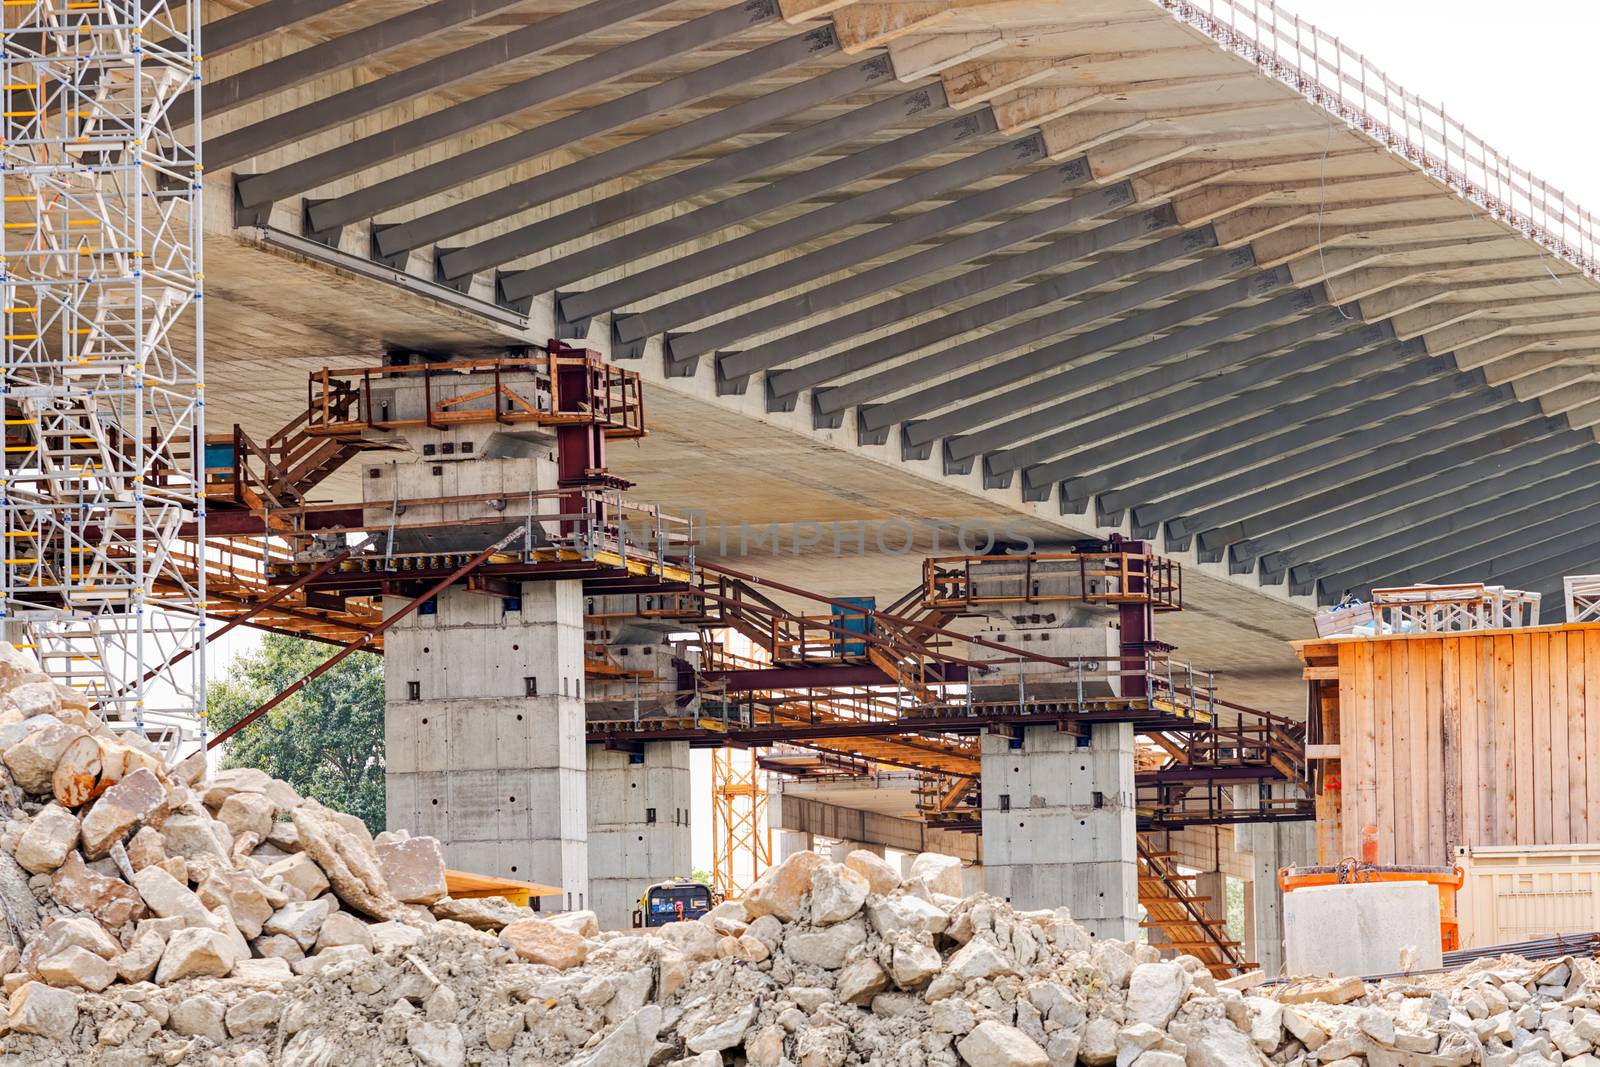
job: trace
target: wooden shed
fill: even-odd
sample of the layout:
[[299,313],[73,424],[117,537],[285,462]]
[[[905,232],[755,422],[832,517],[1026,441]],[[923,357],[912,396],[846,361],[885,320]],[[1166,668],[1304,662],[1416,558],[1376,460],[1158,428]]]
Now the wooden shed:
[[1451,864],[1456,846],[1511,846],[1576,844],[1600,840],[1600,623],[1535,627],[1312,640],[1293,643],[1302,660],[1309,690],[1308,756],[1317,808],[1319,862],[1329,863],[1360,856],[1362,828],[1375,827],[1380,864]]

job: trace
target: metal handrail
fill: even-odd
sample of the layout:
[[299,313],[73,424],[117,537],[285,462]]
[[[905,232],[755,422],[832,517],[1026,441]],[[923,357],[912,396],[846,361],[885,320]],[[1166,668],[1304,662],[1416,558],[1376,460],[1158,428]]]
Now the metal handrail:
[[1408,161],[1461,197],[1592,278],[1599,269],[1596,216],[1483,141],[1444,110],[1408,91],[1339,39],[1278,8],[1271,0],[1150,0],[1179,20],[1295,91],[1390,152]]

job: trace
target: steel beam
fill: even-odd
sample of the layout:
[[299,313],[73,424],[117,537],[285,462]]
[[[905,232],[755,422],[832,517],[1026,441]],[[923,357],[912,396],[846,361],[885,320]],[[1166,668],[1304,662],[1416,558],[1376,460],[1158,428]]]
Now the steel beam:
[[1480,582],[1518,588],[1550,582],[1553,578],[1567,574],[1593,572],[1596,562],[1600,560],[1600,534],[1596,533],[1592,520],[1562,535],[1548,536],[1534,543],[1519,547],[1514,555],[1498,555],[1494,559],[1443,575],[1453,582]]
[[[966,344],[944,348],[840,386],[818,391],[815,403],[820,411],[836,412],[1027,345],[1136,308],[1236,271],[1249,260],[1246,252],[1222,253],[1160,273],[1105,295],[1072,304],[978,336]],[[1191,256],[1212,246],[1213,234],[1206,228],[1180,233],[1132,251],[1106,257],[1087,267],[1057,276],[883,338],[831,359],[835,375],[882,365],[901,354],[1020,315],[1037,308],[1090,293],[1104,285]],[[934,388],[887,403],[861,407],[860,420],[864,428],[875,431],[974,393],[969,375],[959,380],[962,388]],[[1025,365],[1014,359],[991,365],[987,379],[1002,385]]]
[[[1070,466],[1082,471],[1094,471],[1142,456],[1157,470],[1165,469],[1163,457],[1174,456],[1177,464],[1304,422],[1304,404],[1326,413],[1369,398],[1368,378],[1394,366],[1405,350],[1403,343],[1390,341],[1375,348],[1339,337],[1261,362],[1250,368],[1150,403],[1155,412],[1165,413],[1160,433],[1127,438],[1140,428],[1145,406],[1136,406],[1084,424],[1069,448],[1048,450],[1049,470]],[[1178,398],[1193,393],[1192,404]]]
[[[718,359],[723,378],[734,379],[791,362],[842,340],[948,306],[970,296],[1058,268],[1141,237],[1147,237],[1176,226],[1176,216],[1169,204],[1097,227],[1087,233],[1066,235],[1036,249],[1018,254],[903,296],[809,326],[802,331],[742,352],[727,353]],[[784,397],[854,369],[853,350],[819,359],[769,378],[770,392]]]
[[829,30],[819,29],[745,52],[692,72],[577,111],[556,120],[468,150],[312,206],[308,213],[313,231],[325,231],[416,202],[616,128],[678,108],[805,63],[836,48]]
[[[1158,332],[1165,331],[1239,303],[1265,296],[1290,283],[1287,268],[1276,268],[1193,293],[1151,310],[1139,313],[978,370],[914,394],[864,410],[863,417],[869,426],[884,415],[897,416],[895,422],[953,403],[958,407],[905,428],[909,442],[919,445],[1004,417],[1017,410],[1017,395],[1027,391],[1034,403],[1055,398],[1060,385],[1047,379],[978,400],[965,399],[1022,381],[1079,359],[1088,358]],[[1192,280],[1173,289],[1171,282],[1191,272],[1207,281],[1228,276],[1252,264],[1247,249],[1240,249],[1124,287],[1091,303],[1111,313],[1130,310],[1173,293],[1198,288]]]
[[[605,27],[625,25],[643,15],[668,5],[674,0],[596,0],[515,31],[418,64],[206,140],[203,150],[207,164],[214,169],[229,167],[270,150],[303,139],[400,102],[482,75],[512,62],[539,55]],[[207,36],[207,52],[215,51]]]
[[[240,203],[247,208],[299,194],[438,142],[538,106],[578,90],[601,84],[734,36],[776,17],[776,4],[768,0],[751,0],[549,71],[262,174],[240,179],[235,190]],[[579,120],[607,107],[611,118],[647,104],[634,93],[568,117]],[[551,131],[553,126],[567,132],[592,126],[595,119],[577,124],[561,120],[525,132]],[[347,212],[331,210],[312,222],[316,231],[331,227],[329,220]],[[813,30],[799,39],[816,39],[834,46],[831,30]],[[618,109],[617,104],[628,100],[634,102]],[[344,220],[363,217],[359,213]]]
[[1559,419],[1542,419],[1530,407],[1531,421],[1493,422],[1484,428],[1479,438],[1467,439],[1452,438],[1428,452],[1415,455],[1370,454],[1351,463],[1336,477],[1323,473],[1261,491],[1241,499],[1176,518],[1169,525],[1169,538],[1189,537],[1197,532],[1200,550],[1213,553],[1231,544],[1235,561],[1252,560],[1315,537],[1327,528],[1327,514],[1387,491],[1408,492],[1411,484],[1459,469],[1465,470],[1486,457],[1508,456],[1507,462],[1531,462],[1574,449],[1580,442]]
[[[392,256],[602,184],[662,161],[760,129],[815,107],[893,79],[893,69],[886,56],[877,56],[709,114],[531,178],[501,186],[489,193],[459,202],[411,220],[383,228],[375,239],[381,256]],[[439,251],[436,274],[444,280],[464,277],[486,268],[503,264],[524,253],[516,230],[464,248]]]
[[[836,272],[886,256],[907,247],[928,242],[974,222],[1071,190],[1091,178],[1087,160],[1080,158],[1037,170],[999,185],[975,192],[883,225],[725,283],[704,288],[642,313],[618,317],[614,332],[625,341],[636,340],[717,315]],[[709,349],[691,337],[673,339],[669,354],[676,360],[691,358]],[[909,256],[878,268],[889,273],[911,271],[910,277],[920,276],[915,263],[919,256]],[[925,251],[932,256],[957,241]],[[764,307],[750,316],[757,319],[768,309]]]
[[[273,35],[299,22],[310,19],[347,4],[351,0],[268,0],[225,17],[206,22],[201,29],[205,52],[213,55],[238,48]],[[162,42],[162,47],[173,47],[174,41]]]
[[1493,506],[1469,509],[1426,527],[1425,540],[1406,543],[1402,549],[1373,559],[1372,551],[1341,552],[1289,568],[1289,578],[1299,585],[1327,576],[1332,584],[1348,587],[1363,584],[1407,584],[1425,574],[1453,573],[1474,564],[1560,534],[1591,528],[1600,502],[1600,484],[1594,480],[1591,476],[1580,480],[1561,479],[1495,497]]
[[1290,579],[1299,585],[1326,578],[1328,587],[1349,588],[1376,585],[1404,585],[1429,580],[1436,575],[1458,573],[1469,567],[1536,544],[1555,536],[1593,530],[1596,513],[1600,506],[1600,484],[1591,481],[1550,497],[1548,488],[1530,495],[1526,491],[1505,496],[1506,507],[1481,508],[1460,517],[1456,522],[1439,524],[1440,535],[1377,558],[1344,554],[1291,568]]
[[1560,588],[1560,579],[1567,574],[1593,574],[1600,569],[1600,537],[1592,529],[1544,541],[1519,555],[1505,560],[1494,560],[1494,564],[1455,580],[1482,582],[1493,585],[1506,585],[1507,589],[1529,589],[1535,585],[1553,585]]
[[[533,254],[718,188],[897,125],[923,113],[935,113],[946,109],[942,88],[933,86],[905,93],[769,140],[680,172],[508,232],[516,238],[520,254]],[[504,272],[497,281],[501,301],[512,305],[589,275],[603,272],[611,264],[679,242],[672,225],[660,224],[555,259],[538,267]],[[774,191],[788,183],[787,195],[800,196],[792,179],[779,179],[701,211],[718,211],[731,201],[743,202],[752,213],[769,209]],[[843,162],[836,160],[795,177],[804,177]],[[866,152],[843,159],[859,160]],[[649,241],[663,242],[652,250]]]
[[[778,301],[671,340],[671,355],[676,359],[690,358],[721,348],[740,339],[814,317],[823,317],[840,307],[936,272],[1042,236],[1133,202],[1132,184],[1121,183],[1063,201],[1030,213],[945,242],[789,298]],[[1032,176],[1013,181],[1010,185],[974,194],[962,204],[1040,179]],[[792,288],[796,281],[774,277],[766,295]],[[1081,159],[1062,166],[1079,168],[1088,176],[1087,162]],[[993,214],[1011,204],[1013,193],[1002,198],[1003,206],[985,214]],[[865,246],[857,246],[861,262],[869,259]],[[1025,195],[1025,190],[1017,188],[1014,195]],[[950,222],[951,229],[963,223]],[[806,280],[820,276],[812,272]],[[754,281],[758,275],[740,281]]]
[[[324,75],[375,58],[402,46],[414,46],[455,28],[472,25],[526,0],[437,0],[435,2],[332,38],[206,84],[204,88],[205,115],[210,118],[264,97],[293,88]],[[192,121],[193,96],[186,93],[171,109],[172,120],[181,124]]]
[[[1407,442],[1405,454],[1423,456],[1465,447],[1504,448],[1519,442],[1536,440],[1565,428],[1553,426],[1556,420],[1541,419],[1524,404],[1509,402],[1500,404],[1448,426],[1427,426],[1421,434]],[[1346,486],[1369,477],[1373,473],[1405,467],[1404,458],[1389,450],[1373,450],[1350,456],[1336,456],[1333,464],[1263,489],[1259,485],[1259,479],[1248,474],[1223,480],[1208,488],[1214,502],[1251,503],[1247,498],[1261,494],[1279,502],[1287,495],[1295,501]],[[1262,569],[1262,584],[1278,584],[1287,578],[1286,570]],[[1203,502],[1187,508],[1186,513],[1215,505]],[[1251,568],[1234,562],[1232,569],[1239,574]]]
[[[943,374],[1137,306],[1123,295],[1138,287],[1150,295],[1138,299],[1156,299],[1236,269],[1226,252],[1170,271],[1125,288],[1102,300],[1085,301],[994,330],[994,324],[1092,291],[1111,282],[1189,258],[1215,247],[1216,238],[1209,226],[1168,236],[1138,248],[1102,258],[1089,266],[1055,276],[879,338],[829,358],[830,379],[877,367],[910,353],[977,330],[991,329],[968,346],[947,348],[853,382],[818,392],[817,409],[832,413],[901,389],[923,375]],[[874,417],[868,425],[873,429],[885,428],[899,419]]]
[[[1044,158],[1043,140],[1038,135],[995,146],[769,226],[585,292],[565,295],[558,302],[565,320],[575,321],[677,288],[694,279],[706,277],[888,213]],[[941,143],[960,143],[991,131],[993,118],[985,112],[965,116],[884,146],[883,158],[909,153],[920,156]],[[860,154],[872,159],[851,164],[852,157],[837,161],[838,169],[827,176],[815,171],[816,182],[830,183],[852,170],[877,166],[876,149]],[[792,198],[808,185],[798,182],[780,196]]]
[[[1314,422],[1272,441],[1252,443],[1231,458],[1245,474],[1238,482],[1260,485],[1259,466],[1271,477],[1267,484],[1338,464],[1342,460],[1389,444],[1425,435],[1428,430],[1461,422],[1482,411],[1485,403],[1481,380],[1460,376],[1431,382],[1339,415]],[[1201,483],[1195,488],[1173,487],[1170,479],[1156,489],[1134,488],[1127,497],[1114,494],[1106,506],[1114,508],[1119,504],[1132,508],[1132,520],[1141,529],[1152,529],[1192,508],[1216,500],[1219,492],[1235,492],[1237,481],[1224,490],[1212,484],[1230,472],[1226,463],[1204,461],[1184,473],[1186,486]],[[1317,447],[1308,447],[1320,435],[1340,434]],[[1130,499],[1135,494],[1143,498],[1142,503]],[[1390,419],[1390,415],[1405,413],[1403,417]],[[1372,420],[1389,420],[1374,425]]]
[[[1273,398],[1286,393],[1301,396],[1333,388],[1342,382],[1388,367],[1397,347],[1382,327],[1375,326],[1331,337],[1263,358],[1190,386],[1161,395],[1143,394],[1143,399],[1114,411],[1094,411],[1058,424],[1066,428],[1018,448],[990,454],[985,467],[997,472],[1036,467],[1046,461],[1070,459],[1082,469],[1093,469],[1097,463],[1126,458],[1136,446],[1125,438],[1142,430],[1160,427],[1159,440],[1166,444],[1244,418],[1258,418],[1261,411],[1272,407]],[[1190,364],[1210,365],[1198,357],[1175,364],[1174,370],[1187,374]],[[1095,402],[1101,395],[1097,390],[1082,398],[1084,407]],[[1233,355],[1233,346],[1223,345],[1216,354],[1222,358]],[[1367,350],[1383,345],[1375,354]]]
[[1518,569],[1507,576],[1520,589],[1542,593],[1541,616],[1544,623],[1553,624],[1565,622],[1564,580],[1568,575],[1600,573],[1600,541],[1593,541],[1587,546],[1553,559],[1538,551],[1528,553],[1536,562],[1518,564]]
[[1395,394],[1409,389],[1426,388],[1434,400],[1463,386],[1444,376],[1442,362],[1427,359],[1421,342],[1396,342],[1393,355],[1404,360],[1390,372],[1367,381],[1354,382],[1317,401],[1314,411],[1334,410],[1339,413],[1307,420],[1308,397],[1285,398],[1283,403],[1262,413],[1258,420],[1207,439],[1165,448],[1072,478],[1073,470],[1082,471],[1081,465],[1068,459],[1027,469],[1027,484],[1037,486],[1065,478],[1062,498],[1077,501],[1101,495],[1104,510],[1119,512],[1132,505],[1151,502],[1201,480],[1201,468],[1223,473],[1244,467],[1235,450],[1246,453],[1258,442],[1268,441],[1281,451],[1291,441],[1301,447],[1358,424],[1348,405],[1387,397],[1386,408],[1394,408],[1399,398]]
[[[986,469],[999,474],[1032,465],[1085,444],[1102,418],[1142,420],[1152,424],[1161,421],[1163,413],[1178,412],[1262,379],[1289,373],[1295,360],[1327,361],[1358,347],[1354,340],[1331,339],[1322,347],[1292,348],[1293,338],[1318,336],[1329,331],[1337,312],[1329,309],[1230,344],[1218,342],[1310,311],[1326,299],[1319,286],[1281,296],[1141,345],[1068,370],[1051,383],[1051,391],[1075,397],[1065,403],[1039,408],[972,434],[946,439],[946,451],[954,460],[986,453]],[[1157,367],[1130,379],[1112,379],[1151,366]],[[1374,328],[1371,345],[1385,340],[1380,329]],[[1259,358],[1290,348],[1281,360]],[[1002,448],[1020,440],[1027,444]],[[1039,438],[1054,427],[1064,428]]]
[[1298,564],[1344,566],[1341,557],[1355,550],[1371,558],[1373,543],[1397,543],[1403,534],[1421,527],[1425,536],[1433,534],[1436,522],[1459,522],[1461,513],[1493,501],[1499,506],[1508,475],[1525,488],[1510,494],[1576,488],[1582,479],[1594,480],[1594,464],[1600,463],[1600,449],[1588,457],[1572,454],[1578,445],[1577,434],[1541,439],[1519,456],[1545,454],[1544,459],[1519,464],[1516,459],[1475,449],[1475,462],[1465,463],[1439,473],[1418,484],[1414,479],[1361,502],[1359,522],[1329,526],[1326,514],[1301,524],[1297,532],[1285,531],[1286,536],[1300,539],[1284,542],[1292,547],[1256,552],[1264,568],[1277,573]]

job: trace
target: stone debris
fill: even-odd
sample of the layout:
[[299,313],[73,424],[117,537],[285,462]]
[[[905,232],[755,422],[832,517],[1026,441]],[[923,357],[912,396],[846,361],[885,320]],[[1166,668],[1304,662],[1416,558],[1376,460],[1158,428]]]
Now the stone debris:
[[996,897],[962,896],[960,863],[934,854],[917,857],[905,879],[879,858],[858,850],[842,864],[802,851],[766,873],[744,900],[723,903],[704,919],[642,931],[600,931],[590,911],[549,916],[497,899],[452,900],[444,892],[443,851],[436,841],[395,831],[377,837],[256,770],[227,770],[205,780],[203,760],[167,768],[134,737],[112,737],[87,710],[44,687],[25,653],[0,644],[0,688],[34,687],[0,713],[0,874],[13,870],[24,892],[0,894],[0,1063],[310,1067],[363,1062],[463,1067],[1243,1067],[1600,1067],[1600,964],[1590,960],[1485,959],[1454,973],[1375,982],[1327,979],[1217,982],[1193,956],[1165,959],[1150,945],[1091,939],[1064,909],[1020,912]]

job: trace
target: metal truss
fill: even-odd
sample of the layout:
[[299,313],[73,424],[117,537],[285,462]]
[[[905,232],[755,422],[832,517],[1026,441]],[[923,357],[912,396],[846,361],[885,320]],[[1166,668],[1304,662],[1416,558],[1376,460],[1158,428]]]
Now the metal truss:
[[713,887],[727,899],[741,898],[773,862],[770,827],[767,817],[767,790],[754,751],[719,748],[712,752],[713,860]]

